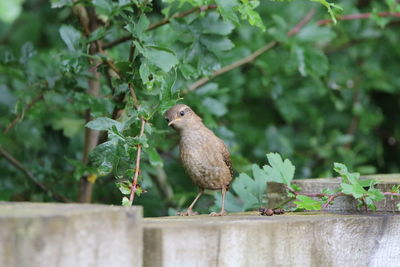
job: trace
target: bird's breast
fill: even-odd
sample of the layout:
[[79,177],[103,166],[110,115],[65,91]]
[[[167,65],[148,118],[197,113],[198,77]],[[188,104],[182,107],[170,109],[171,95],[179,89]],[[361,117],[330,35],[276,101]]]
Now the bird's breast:
[[180,156],[183,164],[187,172],[193,181],[200,187],[208,189],[219,189],[224,185],[229,184],[231,177],[229,169],[223,160],[223,156],[219,150],[218,141],[216,136],[206,131],[205,133],[198,132],[190,134],[182,134],[180,144]]

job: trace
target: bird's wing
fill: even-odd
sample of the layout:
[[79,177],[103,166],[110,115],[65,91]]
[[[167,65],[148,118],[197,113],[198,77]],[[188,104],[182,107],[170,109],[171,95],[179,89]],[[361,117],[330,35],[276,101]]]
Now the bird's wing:
[[233,176],[233,168],[230,156],[230,154],[225,144],[222,140],[218,140],[220,141],[221,152],[223,157],[223,159],[225,163],[228,167],[230,171],[232,178]]

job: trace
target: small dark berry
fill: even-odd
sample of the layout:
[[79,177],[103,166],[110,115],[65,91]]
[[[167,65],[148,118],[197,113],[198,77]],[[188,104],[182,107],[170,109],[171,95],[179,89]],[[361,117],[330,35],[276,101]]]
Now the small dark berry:
[[265,211],[265,215],[268,216],[272,216],[274,213],[272,209],[268,209]]
[[285,213],[284,209],[275,209],[274,208],[273,213],[279,215],[280,214],[284,214]]

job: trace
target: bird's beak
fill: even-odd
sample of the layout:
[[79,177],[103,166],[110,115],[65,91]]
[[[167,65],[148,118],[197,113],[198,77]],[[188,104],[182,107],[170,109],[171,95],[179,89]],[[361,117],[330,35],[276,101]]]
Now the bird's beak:
[[168,123],[168,127],[169,126],[175,122],[180,120],[181,119],[177,118],[173,120]]

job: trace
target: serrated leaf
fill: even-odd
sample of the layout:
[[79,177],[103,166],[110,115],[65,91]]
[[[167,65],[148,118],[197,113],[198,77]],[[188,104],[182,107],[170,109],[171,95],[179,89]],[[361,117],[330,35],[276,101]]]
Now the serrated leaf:
[[297,46],[293,46],[293,50],[297,60],[298,64],[298,70],[302,76],[314,75],[318,76],[322,76],[326,74],[328,70],[328,60],[324,53],[319,50],[313,48],[307,47],[302,47],[295,45]]
[[267,154],[268,161],[270,166],[266,165],[263,168],[267,175],[269,180],[281,183],[288,185],[290,185],[290,184],[294,177],[295,167],[291,162],[290,160],[286,159],[283,161],[281,157],[278,153],[271,153]]
[[202,26],[203,30],[202,32],[204,33],[220,35],[229,35],[232,31],[234,29],[234,25],[228,21],[224,21],[220,20],[219,15],[220,14],[211,12],[204,18],[201,21]]
[[122,202],[122,206],[127,207],[128,207],[132,206],[132,202],[130,202],[130,201],[127,197],[123,197]]
[[117,152],[118,147],[118,143],[116,141],[112,140],[113,141],[108,141],[97,146],[90,152],[90,159],[97,168],[97,169],[99,176],[103,176],[108,174],[112,171],[113,167],[113,164],[118,161],[119,156]]
[[259,4],[259,0],[254,0],[252,1],[242,1],[242,3],[237,9],[241,15],[242,19],[246,20],[248,21],[250,25],[255,26],[259,28],[263,31],[265,31],[265,27],[261,18],[260,14],[254,10]]
[[87,42],[92,42],[96,40],[100,39],[104,37],[106,33],[106,29],[104,27],[100,27],[97,29],[93,32],[92,32],[87,40]]
[[202,35],[201,40],[200,38],[201,43],[205,45],[208,49],[209,50],[215,52],[226,51],[232,49],[234,45],[233,44],[230,39],[226,38],[228,37],[206,34],[208,35]]
[[216,0],[219,12],[220,12],[224,19],[237,23],[239,22],[239,20],[236,14],[234,9],[238,6],[239,2],[236,0],[228,0],[230,1],[224,0]]
[[256,207],[259,202],[259,201],[255,195],[251,193],[253,190],[255,182],[254,181],[251,177],[244,173],[241,173],[235,180],[232,186],[233,189],[244,203],[244,210],[252,209],[252,208]]
[[121,131],[123,127],[122,123],[106,117],[100,117],[91,121],[86,124],[86,127],[95,130],[104,131],[109,129],[113,127],[111,126],[115,126],[118,131]]
[[341,186],[342,190],[341,190],[344,194],[348,194],[353,196],[355,198],[360,198],[364,196],[368,192],[359,184],[350,184],[342,183]]
[[183,63],[181,64],[179,64],[179,69],[186,80],[187,79],[191,79],[198,76],[197,71],[192,65]]
[[206,76],[211,74],[215,71],[221,68],[221,66],[220,62],[216,56],[212,53],[210,52],[206,52],[199,57],[198,65],[197,69],[201,71],[203,75],[207,75]]
[[139,73],[143,83],[145,84],[149,82],[149,78],[150,72],[148,64],[145,62],[144,62],[140,65],[139,72]]
[[81,33],[73,27],[68,25],[62,25],[59,30],[60,35],[62,39],[67,46],[70,51],[77,51],[78,45],[81,37]]
[[202,104],[209,112],[219,117],[225,115],[227,112],[228,111],[225,105],[219,101],[213,98],[207,97],[203,99]]
[[142,14],[139,19],[137,23],[132,23],[125,26],[125,30],[126,29],[131,33],[140,40],[144,39],[145,37],[145,33],[150,23],[146,15],[144,14]]
[[385,197],[383,193],[378,189],[374,188],[371,186],[368,191],[368,194],[371,199],[371,200],[376,201],[380,201],[384,199]]
[[166,72],[170,71],[171,68],[178,64],[178,60],[174,53],[170,50],[164,48],[153,46],[149,46],[145,48],[145,56],[146,56],[148,60],[161,69]]
[[301,209],[310,210],[321,210],[322,204],[322,202],[313,199],[313,198],[306,196],[302,195],[298,195],[293,203],[297,205],[297,208]]
[[258,165],[254,164],[252,166],[252,170],[254,181],[254,185],[253,189],[254,193],[258,199],[260,205],[263,203],[263,199],[266,192],[268,177],[264,171]]
[[129,195],[131,193],[131,189],[129,185],[125,183],[116,183],[117,186],[120,191],[123,195]]
[[163,161],[161,157],[155,148],[151,148],[145,151],[147,152],[149,158],[150,164],[153,166],[163,166]]
[[92,2],[96,8],[97,13],[102,15],[109,16],[111,15],[113,10],[113,6],[112,1],[104,0],[93,0]]

